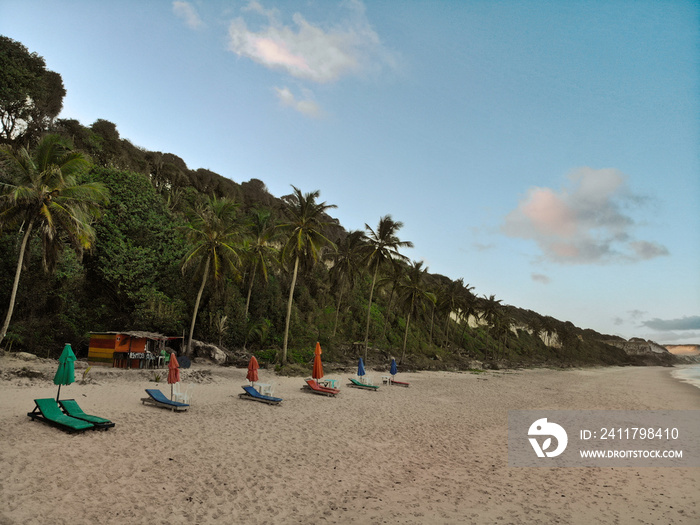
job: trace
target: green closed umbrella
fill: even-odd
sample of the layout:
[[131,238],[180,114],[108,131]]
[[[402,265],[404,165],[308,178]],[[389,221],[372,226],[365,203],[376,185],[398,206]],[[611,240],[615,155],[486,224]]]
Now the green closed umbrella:
[[75,381],[74,366],[76,359],[76,357],[69,343],[66,343],[62,353],[59,359],[59,365],[53,381],[59,387],[56,400],[58,401],[60,393],[60,389],[62,385],[69,385]]

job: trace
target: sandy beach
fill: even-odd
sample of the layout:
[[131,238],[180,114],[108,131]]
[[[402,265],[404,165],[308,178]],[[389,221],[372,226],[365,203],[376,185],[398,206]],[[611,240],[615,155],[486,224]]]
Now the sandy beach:
[[[109,431],[69,434],[27,417],[35,398],[56,397],[56,387],[52,383],[57,361],[26,362],[3,356],[0,369],[0,524],[40,524],[127,523],[131,524],[288,523],[431,524],[484,523],[700,523],[698,504],[700,468],[508,468],[507,417],[511,409],[700,409],[700,389],[673,379],[669,368],[615,368],[556,370],[493,371],[478,374],[438,372],[402,373],[399,378],[412,384],[410,388],[382,387],[377,393],[345,387],[348,374],[326,374],[341,381],[341,394],[333,399],[302,392],[303,378],[278,377],[268,370],[260,370],[260,380],[274,385],[275,394],[285,399],[278,407],[238,399],[247,370],[197,364],[182,373],[183,384],[193,388],[192,406],[188,412],[176,413],[141,404],[145,388],[155,388],[152,371],[92,368],[88,382],[62,387],[61,398],[75,398],[86,412],[112,419],[117,426]],[[32,379],[16,375],[23,367],[44,373],[46,378]],[[161,382],[157,387],[169,394],[169,384]],[[373,371],[377,383],[383,372]]]

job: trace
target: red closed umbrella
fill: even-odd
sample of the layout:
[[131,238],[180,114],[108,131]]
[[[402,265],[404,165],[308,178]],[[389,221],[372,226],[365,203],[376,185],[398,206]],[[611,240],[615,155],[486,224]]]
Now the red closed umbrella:
[[180,375],[179,364],[175,355],[172,354],[169,361],[168,366],[169,370],[168,373],[167,381],[171,386],[171,401],[173,398],[173,384],[180,382]]
[[258,380],[258,371],[259,365],[255,356],[252,356],[249,362],[248,367],[248,371],[246,377],[251,383],[251,385]]
[[319,342],[316,343],[314,362],[313,364],[312,377],[317,380],[324,376],[323,368],[322,364],[321,357],[322,350]]

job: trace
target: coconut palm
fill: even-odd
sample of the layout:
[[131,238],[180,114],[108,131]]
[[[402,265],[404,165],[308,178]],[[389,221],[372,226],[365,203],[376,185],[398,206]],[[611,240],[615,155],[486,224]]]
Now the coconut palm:
[[66,140],[56,135],[48,135],[42,139],[32,153],[24,147],[16,151],[6,147],[0,149],[1,174],[0,183],[0,227],[17,227],[23,231],[10,301],[3,325],[0,331],[0,344],[6,335],[13,312],[21,273],[28,242],[33,232],[39,232],[42,242],[43,266],[46,271],[52,271],[66,238],[78,254],[92,247],[96,235],[91,223],[100,216],[100,206],[108,202],[108,191],[100,182],[80,183],[78,177],[89,169],[90,163],[82,153],[72,151]]
[[476,316],[476,298],[472,292],[475,287],[465,284],[460,292],[458,300],[459,316],[464,323],[461,338],[463,342],[465,331],[469,324],[469,320],[471,316]]
[[[480,318],[486,321],[488,325],[500,335],[503,322],[502,318],[503,314],[502,309],[501,300],[496,298],[493,294],[488,297],[484,295],[481,301],[481,305]],[[494,352],[492,356],[496,357]]]
[[275,226],[271,218],[271,214],[269,210],[257,210],[252,213],[251,221],[248,227],[248,237],[244,243],[244,249],[250,273],[249,283],[244,313],[244,317],[247,319],[252,291],[258,270],[267,284],[268,280],[268,270],[269,264],[277,252],[273,245],[279,234],[279,230]]
[[408,334],[411,318],[420,314],[427,305],[435,303],[436,299],[435,295],[431,292],[427,291],[427,284],[425,278],[428,268],[422,268],[423,262],[414,261],[407,271],[403,280],[398,284],[397,289],[400,303],[407,314],[405,331],[404,335],[402,353],[398,364],[402,364],[405,354]]
[[460,278],[451,282],[447,286],[443,288],[440,298],[440,302],[439,307],[442,314],[445,315],[444,342],[444,346],[448,347],[449,344],[450,322],[453,313],[459,309],[459,298],[464,286],[464,278]]
[[354,230],[341,239],[336,242],[337,249],[330,256],[333,265],[329,272],[333,284],[337,292],[337,300],[335,318],[333,332],[334,337],[336,334],[338,320],[342,297],[346,288],[352,289],[356,275],[360,272],[360,258],[361,252],[365,245],[366,239],[364,233],[360,230]]
[[294,292],[300,261],[306,261],[313,264],[318,260],[322,248],[326,245],[335,246],[325,235],[324,230],[332,223],[327,219],[326,211],[337,206],[316,202],[320,194],[318,190],[305,194],[292,185],[294,192],[282,198],[284,203],[283,212],[287,220],[278,226],[286,233],[287,238],[282,251],[282,261],[293,261],[292,278],[288,300],[283,345],[279,360],[281,364],[286,363],[289,331]]
[[403,262],[395,259],[394,258],[389,266],[390,270],[386,271],[384,277],[378,279],[376,285],[378,288],[390,287],[391,291],[390,292],[385,314],[384,319],[384,323],[382,333],[382,338],[386,337],[386,332],[389,321],[393,299],[397,288],[405,276],[406,266]]
[[238,205],[230,199],[219,199],[215,198],[209,198],[192,209],[188,210],[188,223],[185,227],[185,234],[191,246],[190,250],[185,254],[182,265],[182,271],[195,264],[197,265],[197,274],[201,274],[201,281],[195,302],[186,351],[188,355],[191,351],[193,333],[203,291],[211,273],[214,282],[220,283],[227,274],[238,274],[237,265],[241,262],[238,247],[241,233],[240,228],[236,215]]
[[369,233],[365,259],[372,275],[372,281],[368,305],[364,346],[364,359],[367,360],[369,329],[374,288],[376,283],[379,270],[382,267],[388,262],[395,259],[408,261],[407,257],[398,252],[399,248],[408,248],[413,247],[413,243],[409,241],[401,241],[396,234],[403,226],[402,222],[393,220],[390,215],[381,217],[376,231],[372,229],[369,225],[365,224],[365,228]]

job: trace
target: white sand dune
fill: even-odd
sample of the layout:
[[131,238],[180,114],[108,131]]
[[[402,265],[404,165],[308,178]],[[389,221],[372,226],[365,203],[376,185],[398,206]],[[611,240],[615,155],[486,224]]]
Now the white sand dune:
[[[55,361],[24,362],[4,356],[0,362],[0,524],[84,524],[335,523],[382,524],[535,523],[700,523],[700,511],[697,506],[700,468],[508,468],[507,463],[507,414],[509,409],[700,409],[700,389],[675,381],[666,368],[616,368],[561,371],[538,370],[476,374],[432,372],[399,375],[411,388],[382,386],[377,393],[344,387],[336,399],[302,392],[302,378],[275,377],[270,371],[260,370],[261,381],[275,383],[275,395],[285,398],[280,407],[237,399],[247,370],[198,365],[182,372],[183,383],[193,385],[194,395],[191,410],[180,414],[140,404],[146,388],[153,388],[152,371],[93,369],[89,374],[93,382],[62,387],[61,398],[75,398],[86,412],[112,419],[117,426],[109,431],[71,435],[27,417],[35,398],[56,396],[56,388],[51,382],[56,365]],[[47,373],[45,381],[19,378],[12,373],[24,366]],[[168,384],[158,385],[167,394]]]

